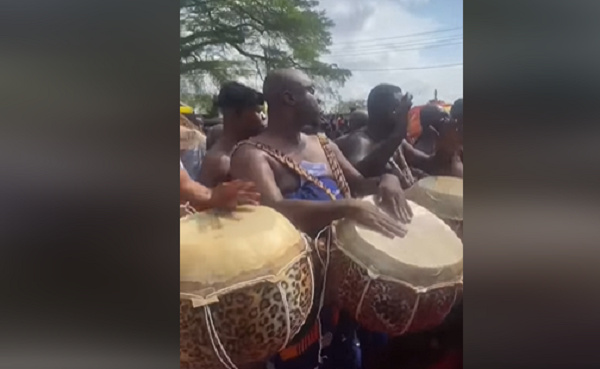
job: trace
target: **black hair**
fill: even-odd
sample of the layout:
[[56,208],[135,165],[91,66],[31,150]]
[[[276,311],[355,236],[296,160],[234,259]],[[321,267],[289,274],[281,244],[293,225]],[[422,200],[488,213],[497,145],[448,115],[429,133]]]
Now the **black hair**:
[[457,100],[456,100],[452,106],[450,111],[450,115],[454,118],[462,117],[463,115],[463,99],[461,98]]
[[402,92],[401,88],[395,85],[383,83],[374,87],[370,92],[368,96],[367,103],[367,108],[369,116],[373,116],[374,117],[379,115],[383,109],[396,99],[395,94]]
[[228,109],[234,109],[238,111],[246,108],[250,108],[263,105],[264,103],[264,99],[263,94],[251,88],[237,82],[228,82],[223,84],[220,90],[217,100],[217,105],[221,110]]
[[420,123],[424,128],[429,125],[438,123],[441,116],[446,114],[441,106],[434,103],[429,103],[423,106],[419,112]]

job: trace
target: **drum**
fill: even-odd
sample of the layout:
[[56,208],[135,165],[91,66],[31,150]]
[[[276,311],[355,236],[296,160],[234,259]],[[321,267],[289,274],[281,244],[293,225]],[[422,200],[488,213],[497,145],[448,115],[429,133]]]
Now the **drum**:
[[421,179],[409,189],[405,191],[406,198],[424,207],[446,222],[456,233],[462,240],[463,224],[463,182],[462,178],[443,176],[432,176]]
[[[462,290],[463,260],[463,248],[460,240],[447,224],[423,207],[409,201],[414,214],[411,224],[407,224],[408,231],[405,237],[391,239],[348,220],[339,221],[333,226],[337,250],[341,251],[333,258],[332,271],[337,277],[339,300],[344,308],[350,312],[361,326],[370,331],[385,333],[394,336],[427,330],[440,325],[451,310]],[[373,196],[364,200],[373,203]]]
[[180,219],[180,362],[182,368],[234,368],[252,363],[263,362],[285,347],[304,324],[311,310],[315,291],[313,269],[307,242],[301,233],[282,215],[270,208],[260,206],[256,207],[241,207],[233,213],[205,212],[188,215]]

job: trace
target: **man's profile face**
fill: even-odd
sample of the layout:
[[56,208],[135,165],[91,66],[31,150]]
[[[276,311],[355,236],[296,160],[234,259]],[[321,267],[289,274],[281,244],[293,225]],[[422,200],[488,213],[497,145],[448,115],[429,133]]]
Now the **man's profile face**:
[[302,118],[306,120],[306,124],[317,125],[320,121],[321,111],[319,102],[315,95],[315,88],[309,77],[303,74],[299,80],[298,89],[298,105],[297,107]]
[[243,110],[240,118],[244,131],[248,132],[252,136],[259,134],[263,130],[265,125],[265,121],[263,117],[263,106],[259,105],[255,105],[257,106],[247,108]]

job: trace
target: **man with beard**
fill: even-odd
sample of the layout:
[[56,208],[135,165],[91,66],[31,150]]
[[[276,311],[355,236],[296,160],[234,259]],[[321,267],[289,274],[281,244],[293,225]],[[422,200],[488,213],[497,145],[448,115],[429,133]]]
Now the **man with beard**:
[[260,133],[264,127],[262,114],[264,102],[262,94],[248,87],[236,82],[227,82],[221,89],[217,99],[217,104],[223,115],[223,129],[222,134],[216,142],[206,153],[198,181],[209,187],[213,187],[229,179],[230,159],[231,153],[236,144]]
[[[305,135],[301,131],[306,124],[317,125],[320,119],[320,110],[312,82],[304,72],[292,69],[271,71],[264,82],[263,91],[269,107],[268,114],[269,125],[261,134],[239,144],[231,158],[231,177],[255,182],[263,204],[272,207],[287,217],[297,228],[313,237],[336,219],[348,218],[390,237],[404,237],[405,230],[401,223],[410,221],[412,214],[404,198],[398,179],[392,175],[385,175],[379,178],[366,179],[349,163],[337,146],[322,135],[315,136]],[[326,304],[315,322],[317,304],[312,317],[290,345],[270,361],[276,369],[337,368],[354,369],[360,367],[353,324],[342,319],[336,324],[338,312],[334,305]],[[350,198],[350,194],[357,196],[378,195],[390,216],[381,212],[374,206],[362,201]],[[331,337],[331,344],[320,350],[319,338],[308,334],[316,327],[326,337]],[[319,354],[328,358],[322,362],[318,359]]]

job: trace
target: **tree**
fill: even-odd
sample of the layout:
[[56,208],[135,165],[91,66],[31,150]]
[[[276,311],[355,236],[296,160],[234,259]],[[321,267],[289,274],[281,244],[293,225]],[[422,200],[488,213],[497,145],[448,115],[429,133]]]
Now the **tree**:
[[351,76],[351,72],[334,64],[329,64],[319,61],[319,57],[328,51],[331,41],[330,29],[334,24],[321,10],[317,10],[318,1],[312,0],[180,0],[180,22],[181,26],[180,47],[180,69],[184,78],[203,78],[207,76],[218,85],[225,80],[258,73],[262,79],[268,70],[291,67],[303,70],[313,78],[318,87],[329,87],[331,83],[341,85]]

